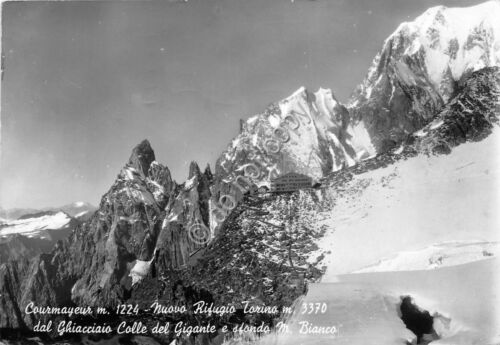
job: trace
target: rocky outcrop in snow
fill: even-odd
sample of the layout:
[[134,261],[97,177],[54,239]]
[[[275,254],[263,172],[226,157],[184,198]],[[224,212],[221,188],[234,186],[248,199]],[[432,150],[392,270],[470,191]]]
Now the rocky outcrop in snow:
[[412,134],[409,140],[418,151],[426,153],[449,153],[453,147],[468,141],[478,141],[490,134],[494,124],[499,124],[500,104],[500,67],[490,67],[473,73],[459,84],[455,95],[437,115],[431,122],[420,130]]

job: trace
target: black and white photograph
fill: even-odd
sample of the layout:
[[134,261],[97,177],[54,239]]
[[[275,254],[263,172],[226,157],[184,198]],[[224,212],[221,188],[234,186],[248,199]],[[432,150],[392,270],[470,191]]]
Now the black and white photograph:
[[500,345],[500,27],[500,0],[127,0],[3,1],[1,7],[0,210],[0,345]]

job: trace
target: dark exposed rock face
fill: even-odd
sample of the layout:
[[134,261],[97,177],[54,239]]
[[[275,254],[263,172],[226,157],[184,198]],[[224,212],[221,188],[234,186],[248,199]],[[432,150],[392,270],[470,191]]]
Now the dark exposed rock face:
[[0,264],[10,261],[17,261],[26,258],[28,259],[44,252],[50,252],[54,244],[52,241],[46,239],[30,238],[17,234],[0,240]]
[[[190,166],[190,179],[181,186],[172,181],[168,169],[154,161],[154,155],[148,144],[143,143],[135,148],[129,163],[122,171],[111,189],[103,198],[97,215],[90,225],[90,231],[93,235],[92,241],[96,246],[89,249],[95,252],[87,257],[88,267],[73,288],[72,297],[76,303],[90,305],[112,305],[127,299],[134,284],[149,273],[134,269],[137,263],[155,260],[156,271],[160,271],[165,267],[176,268],[184,264],[192,251],[200,246],[189,237],[188,227],[198,222],[204,224],[203,215],[208,213],[209,181],[200,171],[195,162]],[[137,172],[137,167],[147,172],[144,176]],[[140,160],[140,165],[134,164]]]
[[150,144],[148,140],[144,140],[133,149],[133,150],[128,164],[139,172],[146,176],[150,167],[152,162],[155,160],[155,156]]
[[[67,252],[63,251],[56,255],[50,254],[42,254],[30,260],[24,258],[18,261],[12,261],[7,264],[0,266],[0,276],[2,283],[0,286],[0,292],[2,300],[2,313],[0,313],[0,324],[1,328],[21,328],[25,327],[32,328],[38,320],[47,320],[52,316],[48,315],[34,315],[25,313],[25,307],[32,301],[41,306],[72,305],[70,295],[71,285],[74,281],[65,268],[71,265],[71,259]],[[56,250],[61,250],[58,246]]]
[[[209,240],[208,219],[208,204],[210,196],[210,173],[202,173],[196,163],[192,161],[189,171],[189,178],[184,184],[179,186],[175,197],[171,199],[165,209],[165,218],[159,236],[157,247],[157,258],[155,268],[160,272],[180,267],[187,264],[190,254],[202,247]],[[206,229],[205,233],[207,237],[198,239],[192,235],[195,228]]]
[[82,259],[86,262],[86,266],[72,290],[72,298],[77,303],[85,305],[94,305],[98,303],[105,306],[110,305],[126,298],[132,284],[130,271],[136,260],[147,261],[151,259],[161,225],[163,210],[173,190],[174,184],[170,177],[168,169],[155,162],[154,152],[147,141],[143,142],[135,147],[127,165],[123,168],[113,186],[102,198],[99,209],[86,230],[77,241],[82,246],[77,249],[89,253]]
[[457,93],[435,118],[433,121],[419,131],[413,134],[409,140],[418,151],[426,153],[449,153],[453,147],[468,141],[475,141],[480,140],[490,134],[494,124],[498,124],[500,112],[500,67],[490,67],[473,73],[457,87]]
[[0,265],[0,297],[2,301],[0,316],[0,328],[21,328],[25,327],[23,319],[23,313],[20,309],[21,301],[20,293],[22,280],[26,278],[26,272],[29,266],[29,262],[25,258],[17,261],[12,261],[8,264],[4,264]]
[[408,33],[403,31],[387,40],[384,49],[375,60],[371,72],[363,84],[355,91],[349,108],[353,121],[362,121],[368,130],[377,152],[383,152],[393,144],[402,140],[409,134],[419,129],[430,121],[435,113],[443,106],[444,102],[442,95],[436,91],[427,74],[425,63],[425,52],[421,51],[411,56],[404,55],[405,50],[412,40],[408,38]]
[[39,211],[41,212],[32,213],[21,216],[16,220],[8,220],[0,225],[0,264],[5,263],[11,260],[16,261],[24,258],[29,259],[42,253],[49,253],[57,242],[68,237],[72,230],[81,224],[80,220],[76,219],[61,211]]

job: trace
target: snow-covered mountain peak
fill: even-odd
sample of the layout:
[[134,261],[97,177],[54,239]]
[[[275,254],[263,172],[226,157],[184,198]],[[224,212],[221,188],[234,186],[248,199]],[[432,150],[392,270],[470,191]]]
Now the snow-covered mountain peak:
[[432,118],[456,92],[460,82],[473,72],[486,67],[500,66],[500,1],[490,1],[479,5],[465,8],[432,7],[413,21],[403,23],[386,39],[380,52],[375,58],[364,81],[356,88],[347,105],[353,126],[364,124],[378,153],[390,148],[427,124]]
[[333,171],[339,170],[344,166],[351,166],[367,152],[371,151],[370,143],[362,140],[368,134],[359,128],[353,128],[349,123],[349,115],[347,109],[338,102],[330,89],[321,88],[315,92],[311,92],[304,87],[300,87],[289,96],[278,102],[272,104],[262,113],[254,116],[242,122],[241,131],[218,160],[216,171],[226,181],[228,176],[242,171],[247,164],[258,164],[260,172],[259,177],[252,176],[257,184],[267,184],[273,176],[293,171],[305,174],[315,178],[320,178]]
[[455,28],[456,30],[464,32],[469,28],[484,20],[488,20],[493,23],[497,17],[495,17],[500,7],[500,1],[496,0],[491,0],[477,5],[466,7],[454,7],[438,6],[432,7],[425,11],[423,14],[416,18],[415,23],[425,26],[426,24],[428,26],[437,23],[444,25],[449,22],[455,23],[459,22],[463,23],[461,28]]
[[486,67],[500,64],[500,11],[500,1],[490,1],[479,5],[466,8],[448,8],[443,6],[433,7],[425,12],[414,21],[403,23],[385,42],[397,50],[403,48],[402,56],[412,56],[418,54],[423,54],[425,58],[425,65],[429,78],[444,99],[447,100],[449,96],[443,89],[442,81],[446,78],[449,69],[454,81],[459,80],[464,73]]

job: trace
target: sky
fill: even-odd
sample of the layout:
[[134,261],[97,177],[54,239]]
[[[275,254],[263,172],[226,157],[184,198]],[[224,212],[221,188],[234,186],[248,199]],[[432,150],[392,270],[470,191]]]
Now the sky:
[[469,0],[294,0],[170,0],[166,1],[36,1],[4,2],[2,8],[2,47],[3,69],[1,109],[0,208],[58,206],[80,200],[98,204],[101,197],[109,188],[128,158],[133,147],[143,139],[150,141],[159,162],[169,167],[175,180],[182,183],[187,177],[189,163],[194,159],[202,168],[208,163],[213,167],[218,156],[238,132],[239,121],[262,111],[272,102],[278,101],[302,86],[315,90],[320,87],[331,88],[339,101],[345,101],[357,84],[361,82],[384,40],[403,21],[412,20],[428,8],[435,5],[468,6],[482,2]]

